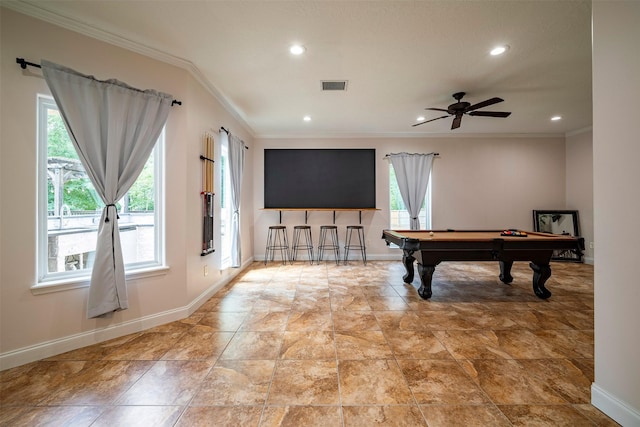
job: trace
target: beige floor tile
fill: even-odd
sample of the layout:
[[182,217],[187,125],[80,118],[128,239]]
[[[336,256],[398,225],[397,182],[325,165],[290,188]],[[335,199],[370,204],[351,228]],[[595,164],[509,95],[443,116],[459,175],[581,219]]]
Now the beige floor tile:
[[370,311],[371,307],[368,302],[366,297],[360,293],[354,294],[332,294],[331,299],[331,307],[333,311]]
[[0,372],[0,406],[9,406],[13,405],[20,406],[30,405],[34,406],[38,404],[52,393],[58,390],[76,378],[92,362],[86,361],[42,361],[28,364],[9,370]]
[[418,312],[410,311],[406,312],[400,311],[376,311],[374,314],[382,330],[391,332],[399,330],[410,331],[422,331],[427,330],[421,322]]
[[543,426],[564,427],[587,426],[592,426],[593,424],[588,418],[570,405],[512,405],[508,406],[498,406],[514,427]]
[[19,427],[48,426],[90,426],[107,407],[99,406],[22,406],[20,407],[0,407],[0,425],[4,426]]
[[158,360],[177,343],[182,336],[184,332],[161,333],[157,332],[145,332],[121,345],[116,349],[105,356],[104,360]]
[[201,384],[201,387],[191,402],[190,406],[241,405],[263,405],[266,399],[275,366],[275,360],[226,360],[218,362]]
[[231,340],[226,348],[221,355],[219,359],[258,359],[265,360],[270,359],[274,360],[278,357],[284,334],[284,332],[237,332]]
[[187,405],[214,364],[210,361],[158,361],[130,388],[116,400],[115,405],[179,405]]
[[[468,360],[466,368],[467,372],[475,376],[477,382],[484,391],[494,403],[506,405],[533,404],[563,404],[567,403],[558,392],[552,389],[550,385],[533,376],[521,362],[516,360],[480,360]],[[554,360],[549,360],[549,363],[554,363]]]
[[410,426],[414,427],[427,425],[418,406],[345,406],[342,408],[344,417],[344,427],[351,427],[390,426],[388,427],[403,426]]
[[338,426],[342,425],[342,418],[339,406],[267,406],[264,411],[259,427],[323,427]]
[[303,360],[281,360],[276,363],[276,368],[266,405],[338,405],[340,400],[338,388],[336,360],[319,361]]
[[213,406],[211,407],[188,407],[184,412],[177,422],[176,427],[209,427],[213,426],[230,427],[234,426],[251,427],[258,427],[262,411],[262,406]]
[[338,368],[339,372],[340,390],[343,405],[399,405],[416,404],[407,385],[403,375],[395,360],[344,360],[339,362]]
[[255,311],[248,313],[239,329],[241,331],[255,331],[259,332],[274,331],[284,331],[288,321],[290,312],[287,309],[282,311]]
[[328,311],[291,311],[286,327],[286,331],[331,331],[333,328],[331,317],[331,313]]
[[87,362],[79,372],[55,388],[48,391],[48,395],[39,403],[45,405],[106,405],[111,404],[123,393],[133,385],[153,366],[155,362],[144,361],[95,361]]
[[333,326],[335,331],[348,331],[353,330],[357,331],[370,330],[381,330],[376,318],[372,312],[368,311],[336,311],[332,313]]
[[216,311],[204,313],[198,324],[209,327],[213,330],[224,332],[234,332],[239,329],[244,320],[247,316],[249,312],[219,312]]
[[421,405],[421,408],[429,427],[512,427],[510,421],[494,405]]
[[399,360],[398,362],[411,391],[419,404],[484,404],[489,403],[487,396],[468,376],[455,360],[417,360]]
[[384,334],[397,360],[398,359],[451,359],[452,357],[450,353],[436,336],[430,331],[408,331],[400,330],[396,331],[386,330]]
[[98,417],[95,422],[90,425],[94,427],[131,426],[146,426],[169,427],[174,426],[179,417],[184,410],[184,407],[178,406],[114,406],[109,408]]
[[214,359],[218,357],[226,347],[233,336],[232,332],[221,332],[213,331],[208,327],[197,325],[179,339],[174,346],[170,349],[162,356],[162,360],[201,360]]
[[280,352],[280,359],[304,359],[308,360],[319,359],[336,359],[336,348],[333,333],[329,331],[321,331],[317,332],[309,331],[285,331],[283,342]]
[[338,359],[344,360],[349,359],[389,359],[393,358],[393,353],[384,335],[381,331],[337,331],[335,334],[336,347]]
[[514,283],[507,286],[499,281],[497,263],[450,262],[439,265],[434,276],[433,297],[425,301],[417,295],[419,277],[411,284],[402,283],[404,268],[401,262],[369,261],[366,267],[359,262],[337,265],[331,261],[315,265],[300,261],[291,265],[254,263],[185,319],[79,349],[0,372],[0,425],[20,426],[45,425],[119,425],[240,426],[383,426],[387,425],[472,426],[614,426],[618,424],[589,404],[594,375],[593,266],[569,263],[552,263],[553,277],[546,283],[554,295],[546,300],[537,299],[530,288],[532,273],[526,262],[513,264]]
[[445,331],[434,331],[433,334],[446,348],[455,359],[510,359],[514,358],[502,345],[500,338],[495,331],[489,330],[485,331],[479,330],[449,330]]

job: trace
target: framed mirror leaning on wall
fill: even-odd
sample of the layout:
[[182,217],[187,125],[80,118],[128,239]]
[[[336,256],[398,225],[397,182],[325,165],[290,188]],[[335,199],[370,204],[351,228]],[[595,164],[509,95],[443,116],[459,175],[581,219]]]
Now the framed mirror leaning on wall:
[[[580,237],[578,213],[578,210],[533,210],[534,231],[556,234],[568,235],[576,237]],[[564,250],[562,251],[554,251],[552,260],[559,261],[583,262],[583,253],[578,250]]]

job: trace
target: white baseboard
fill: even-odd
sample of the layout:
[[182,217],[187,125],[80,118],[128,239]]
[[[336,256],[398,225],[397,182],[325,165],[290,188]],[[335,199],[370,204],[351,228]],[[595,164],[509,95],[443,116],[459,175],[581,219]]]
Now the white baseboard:
[[640,410],[634,408],[629,405],[604,389],[593,383],[591,387],[591,404],[621,425],[625,427],[640,427]]
[[218,291],[244,270],[253,262],[253,257],[243,263],[242,267],[235,269],[229,269],[230,273],[213,284],[186,306],[173,309],[120,323],[103,328],[94,329],[80,333],[44,342],[0,354],[0,371],[8,369],[77,349],[145,330],[168,323],[186,318],[194,312]]

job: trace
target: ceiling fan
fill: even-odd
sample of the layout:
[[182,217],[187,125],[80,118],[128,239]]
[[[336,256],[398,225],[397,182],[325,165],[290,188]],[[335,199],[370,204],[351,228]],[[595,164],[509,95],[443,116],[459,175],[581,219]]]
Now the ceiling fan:
[[454,116],[451,129],[456,129],[460,127],[463,115],[467,114],[471,116],[498,117],[505,118],[509,116],[512,112],[480,111],[475,111],[481,108],[505,101],[503,99],[496,97],[489,99],[473,105],[468,102],[460,101],[465,96],[465,92],[457,92],[452,95],[457,102],[450,105],[446,109],[436,108],[426,108],[426,110],[439,111],[447,112],[449,114],[443,116],[428,120],[412,125],[414,127],[433,121],[449,117]]

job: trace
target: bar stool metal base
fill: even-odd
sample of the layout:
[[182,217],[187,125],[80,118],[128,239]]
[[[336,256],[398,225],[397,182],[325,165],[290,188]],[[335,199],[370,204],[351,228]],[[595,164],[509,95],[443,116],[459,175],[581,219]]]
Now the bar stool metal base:
[[[318,248],[318,255],[317,262],[320,263],[323,259],[324,251],[326,250],[333,251],[335,256],[336,265],[339,265],[340,260],[339,247],[339,243],[337,231],[337,226],[333,225],[326,225],[320,227],[320,234]],[[326,243],[327,236],[327,232],[331,241]]]
[[[291,252],[290,257],[290,261],[292,262],[296,261],[297,255],[298,250],[307,250],[309,261],[312,265],[314,259],[313,248],[313,244],[311,231],[311,227],[307,225],[299,225],[294,227],[294,232],[292,242]],[[301,235],[304,236],[304,243],[301,243],[300,240]]]
[[275,251],[280,251],[280,255],[282,259],[283,264],[286,264],[289,259],[289,246],[288,244],[286,226],[270,226],[268,232],[265,254],[265,258],[264,262],[266,266],[268,261],[273,261],[275,256]]
[[[364,265],[368,264],[367,263],[366,254],[366,250],[364,232],[364,227],[360,225],[347,226],[344,250],[344,264],[346,265],[348,261],[349,252],[351,249],[360,251]],[[352,235],[354,231],[357,233],[358,243],[352,243]]]

